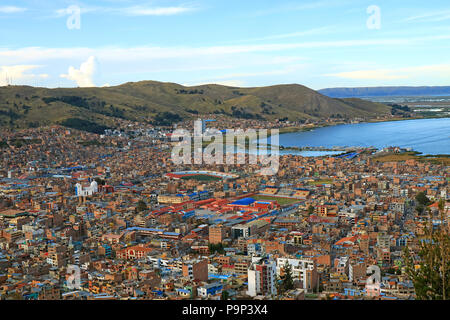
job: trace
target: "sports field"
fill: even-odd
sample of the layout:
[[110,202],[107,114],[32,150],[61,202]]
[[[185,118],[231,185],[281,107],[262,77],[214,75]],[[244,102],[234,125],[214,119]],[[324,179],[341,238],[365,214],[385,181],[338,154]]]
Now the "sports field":
[[281,205],[287,205],[299,202],[300,201],[299,199],[285,198],[272,196],[260,195],[256,195],[252,197],[258,201],[276,201]]

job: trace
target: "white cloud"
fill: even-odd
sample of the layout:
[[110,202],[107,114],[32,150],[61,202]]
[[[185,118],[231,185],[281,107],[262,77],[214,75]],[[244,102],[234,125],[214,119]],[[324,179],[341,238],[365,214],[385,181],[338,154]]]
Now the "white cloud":
[[15,13],[23,12],[27,10],[28,9],[14,6],[0,6],[0,13],[4,13],[8,14]]
[[[271,43],[213,46],[174,46],[160,47],[154,46],[128,47],[109,47],[89,48],[85,47],[71,48],[51,48],[33,47],[13,49],[0,48],[0,60],[3,65],[51,65],[52,69],[46,72],[57,75],[64,73],[63,77],[73,81],[79,86],[95,86],[93,79],[95,65],[93,57],[102,62],[102,69],[109,74],[104,82],[116,81],[110,79],[159,79],[165,81],[173,81],[175,76],[181,82],[203,81],[201,82],[234,81],[241,79],[250,82],[252,77],[266,77],[289,74],[291,81],[299,81],[292,66],[300,66],[302,60],[309,63],[315,58],[307,59],[295,55],[299,52],[287,50],[302,48],[334,48],[359,47],[387,45],[404,48],[409,45],[425,46],[430,41],[450,39],[450,35],[436,35],[434,36],[420,36],[412,38],[387,38],[352,40],[320,41],[311,41],[307,42],[295,41],[277,44]],[[388,80],[404,79],[412,73],[395,69],[388,69],[367,64],[358,66],[354,64],[348,65],[340,64],[337,69],[327,69],[328,76],[346,79],[371,79]],[[80,60],[85,62],[78,68],[71,67],[67,73],[67,67]],[[186,75],[191,71],[198,72],[198,80]],[[321,70],[327,70],[320,66]]]
[[[168,16],[177,15],[197,10],[197,8],[193,7],[183,6],[161,7],[137,6],[126,7],[120,8],[104,7],[96,6],[88,6],[84,5],[80,7],[81,14],[93,13],[108,14],[124,15],[129,16]],[[68,8],[62,8],[54,11],[55,14],[54,17],[61,17],[65,16],[69,14]]]
[[341,6],[346,5],[350,1],[342,0],[324,0],[320,1],[316,1],[306,2],[304,1],[292,2],[276,7],[271,7],[270,9],[258,10],[253,12],[252,16],[261,16],[274,14],[278,14],[286,12],[302,11],[321,8],[326,7],[331,8],[329,7]]
[[75,81],[79,87],[96,87],[93,81],[93,77],[96,69],[96,61],[94,56],[90,56],[86,61],[81,64],[79,69],[74,68],[73,66],[70,66],[68,70],[68,74],[63,74],[60,76],[69,80]]
[[402,20],[402,22],[438,22],[448,20],[450,19],[450,10],[443,10],[439,11],[430,12],[416,16],[412,16]]
[[194,8],[184,7],[154,7],[156,8],[137,6],[121,9],[119,12],[123,12],[125,14],[135,16],[164,16],[175,15],[195,10]]
[[259,41],[274,40],[290,38],[301,37],[315,35],[327,34],[328,33],[335,32],[337,27],[335,26],[326,26],[328,27],[323,27],[317,28],[301,31],[294,32],[281,34],[268,35],[263,37],[253,38],[242,40],[241,40],[234,41],[240,43],[244,42]]
[[87,7],[85,6],[81,7],[74,5],[75,6],[70,6],[66,8],[58,9],[54,11],[55,15],[53,16],[59,18],[59,17],[63,17],[71,15],[75,12],[73,10],[75,7],[77,12],[79,8],[79,14],[84,14],[99,11],[99,8],[97,7]]
[[439,65],[431,65],[411,67],[386,69],[358,70],[354,71],[326,74],[325,76],[356,80],[384,80],[407,79],[422,77],[445,78],[450,79],[450,64],[441,64]]
[[25,81],[36,78],[36,77],[45,78],[49,75],[45,74],[36,75],[28,72],[37,68],[42,67],[37,65],[14,65],[12,66],[0,66],[0,86],[11,84],[21,84]]
[[296,42],[276,44],[258,44],[252,45],[248,44],[240,45],[197,47],[150,47],[146,46],[125,48],[121,47],[86,48],[80,47],[76,48],[50,48],[32,47],[16,49],[0,49],[0,59],[9,63],[23,63],[23,61],[38,61],[56,59],[78,59],[81,57],[95,56],[102,61],[120,61],[162,59],[206,56],[231,55],[235,54],[282,51],[304,48],[321,48],[379,46],[384,45],[399,46],[423,44],[428,41],[442,40],[446,40],[450,39],[450,35],[436,35],[411,38],[389,38],[354,40],[318,41],[300,42]]

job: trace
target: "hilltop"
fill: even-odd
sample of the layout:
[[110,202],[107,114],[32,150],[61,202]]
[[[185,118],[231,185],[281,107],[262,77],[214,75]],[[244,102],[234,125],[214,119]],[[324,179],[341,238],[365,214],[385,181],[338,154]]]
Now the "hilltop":
[[312,119],[317,120],[327,118],[351,119],[356,117],[368,119],[391,113],[391,107],[358,99],[333,99],[301,85],[295,84],[248,88],[232,87],[212,84],[188,87],[177,84],[152,81],[140,81],[110,87],[78,88],[58,88],[54,89],[24,86],[10,86],[0,87],[0,126],[14,128],[34,127],[51,124],[57,124],[93,127],[95,131],[102,131],[105,126],[114,126],[118,119],[123,119],[142,122],[166,124],[183,119],[195,117],[204,114],[222,114],[228,117],[265,120],[286,119],[293,121]]

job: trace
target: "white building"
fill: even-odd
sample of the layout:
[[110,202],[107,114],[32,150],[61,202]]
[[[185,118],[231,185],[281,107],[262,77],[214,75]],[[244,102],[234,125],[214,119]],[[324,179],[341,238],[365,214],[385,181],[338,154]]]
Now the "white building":
[[96,180],[92,181],[89,187],[84,187],[79,183],[76,184],[75,189],[76,196],[80,197],[81,196],[92,196],[93,194],[98,192],[98,185],[96,181],[94,181]]
[[277,293],[275,282],[276,280],[276,263],[271,258],[265,257],[252,257],[252,262],[248,271],[248,289],[247,294],[252,297],[259,295],[267,296],[274,295]]
[[308,259],[297,259],[281,258],[277,258],[277,276],[281,276],[283,267],[288,263],[291,267],[293,279],[301,281],[304,290],[310,291],[316,288],[318,279],[316,263],[312,260]]
[[233,226],[231,229],[231,233],[233,238],[235,239],[242,238],[246,239],[250,237],[251,233],[251,229],[249,225],[245,224],[246,225],[241,225]]

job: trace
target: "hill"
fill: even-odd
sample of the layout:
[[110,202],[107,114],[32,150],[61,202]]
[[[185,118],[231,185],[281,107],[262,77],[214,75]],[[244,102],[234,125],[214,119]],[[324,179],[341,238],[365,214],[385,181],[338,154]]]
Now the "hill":
[[370,87],[348,88],[328,88],[319,90],[320,93],[333,98],[377,97],[384,96],[450,96],[450,86],[438,86],[430,87],[424,86],[420,87],[398,86],[391,87]]
[[57,123],[69,126],[73,125],[94,129],[89,131],[102,131],[104,126],[113,127],[119,119],[143,122],[167,124],[188,118],[197,117],[203,114],[220,114],[236,118],[259,119],[271,120],[285,118],[293,121],[310,119],[315,120],[332,117],[339,118],[372,118],[378,115],[391,113],[391,107],[358,99],[336,99],[330,98],[304,86],[296,84],[249,88],[228,87],[214,84],[188,87],[173,83],[166,83],[151,81],[142,81],[134,83],[126,83],[118,86],[97,88],[58,88],[54,89],[25,86],[10,86],[0,87],[0,126],[14,128],[33,127]]

